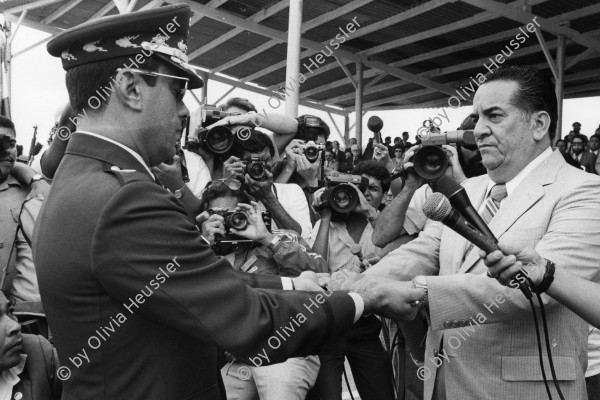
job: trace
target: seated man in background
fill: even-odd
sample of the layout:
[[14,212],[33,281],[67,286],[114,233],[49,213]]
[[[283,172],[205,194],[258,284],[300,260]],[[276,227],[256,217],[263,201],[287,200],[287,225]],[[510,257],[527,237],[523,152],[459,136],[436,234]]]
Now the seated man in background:
[[339,163],[335,158],[333,152],[330,150],[326,150],[325,153],[325,163],[324,161],[325,175],[326,175],[330,172],[339,170]]
[[[244,191],[245,187],[238,181],[233,179],[212,181],[206,189],[202,197],[203,211],[201,215],[203,236],[214,246],[215,251],[229,261],[235,270],[252,273],[271,274],[291,277],[295,277],[304,271],[325,272],[328,266],[324,259],[311,251],[306,242],[295,234],[288,231],[268,230],[259,209],[256,205],[250,206],[248,196]],[[234,359],[221,369],[228,400],[251,400],[260,398],[262,400],[292,399],[303,400],[317,378],[320,363],[317,356],[309,356],[289,359],[282,363],[262,367],[258,365],[248,367]],[[237,212],[243,212],[247,219],[247,226],[242,230],[231,229],[228,225],[231,218],[223,217],[223,212]],[[249,239],[244,242],[235,244],[229,242],[237,240],[230,238],[232,233],[241,239]]]

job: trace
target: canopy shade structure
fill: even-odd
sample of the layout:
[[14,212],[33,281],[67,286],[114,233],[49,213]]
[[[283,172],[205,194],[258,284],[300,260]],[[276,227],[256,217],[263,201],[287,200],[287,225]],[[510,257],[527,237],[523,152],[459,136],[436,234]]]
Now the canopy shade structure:
[[271,1],[223,0],[200,1],[184,0],[117,0],[108,2],[100,0],[8,0],[0,4],[0,9],[10,21],[18,21],[21,12],[28,11],[21,24],[54,34],[90,19],[112,14],[176,3],[187,3],[194,13],[188,47],[191,63],[207,70],[209,78],[270,96],[277,96],[276,92],[299,85],[300,104],[344,116],[355,111],[357,87],[362,87],[362,105],[364,111],[469,105],[478,84],[478,76],[498,67],[502,63],[532,65],[554,74],[566,98],[597,96],[600,92],[600,5],[597,0],[354,0],[303,0],[300,51],[300,77],[298,82],[285,82],[289,3],[294,0]]

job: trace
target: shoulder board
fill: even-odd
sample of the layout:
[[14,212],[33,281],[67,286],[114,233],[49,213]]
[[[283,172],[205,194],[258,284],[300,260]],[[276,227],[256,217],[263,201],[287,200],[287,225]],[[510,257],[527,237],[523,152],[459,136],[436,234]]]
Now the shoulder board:
[[106,163],[105,163],[103,168],[104,172],[112,174],[117,177],[118,180],[122,187],[123,186],[129,183],[141,181],[155,182],[148,174],[140,172],[136,170],[122,169],[116,166]]

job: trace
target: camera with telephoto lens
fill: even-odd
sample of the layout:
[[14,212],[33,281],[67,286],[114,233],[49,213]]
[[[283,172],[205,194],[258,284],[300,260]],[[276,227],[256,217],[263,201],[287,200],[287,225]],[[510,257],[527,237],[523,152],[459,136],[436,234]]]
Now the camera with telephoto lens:
[[355,189],[349,184],[351,183],[358,187],[359,191],[364,192],[369,184],[369,180],[361,175],[355,175],[338,173],[334,173],[325,178],[327,188],[323,193],[321,197],[321,201],[328,204],[330,208],[339,213],[346,214],[351,212],[359,203],[359,198]]
[[267,176],[266,172],[270,170],[269,162],[269,158],[257,157],[249,157],[244,160],[247,162],[246,167],[246,172],[252,179],[257,180],[262,180]]
[[233,113],[221,111],[216,106],[202,106],[200,111],[201,117],[201,126],[197,131],[197,137],[186,140],[184,148],[190,151],[197,152],[201,148],[209,151],[215,154],[222,154],[228,152],[234,144],[234,135],[238,135],[241,139],[248,138],[251,133],[251,128],[239,125],[233,126],[217,126],[210,129],[204,128],[217,122],[222,119],[230,116],[239,115],[239,113]]
[[13,139],[8,135],[4,134],[0,134],[0,152],[7,152],[10,150],[11,146],[10,147],[11,142]]
[[423,126],[427,132],[419,135],[422,147],[416,151],[412,160],[414,165],[414,169],[417,174],[428,181],[434,181],[443,176],[449,165],[449,159],[441,145],[456,144],[471,150],[477,150],[477,145],[473,130],[465,130],[449,131],[442,133],[440,131],[431,120],[425,120]]
[[321,144],[318,144],[313,141],[308,141],[310,142],[305,143],[302,147],[304,154],[309,162],[313,163],[317,161],[318,160],[319,152],[325,150],[325,145]]

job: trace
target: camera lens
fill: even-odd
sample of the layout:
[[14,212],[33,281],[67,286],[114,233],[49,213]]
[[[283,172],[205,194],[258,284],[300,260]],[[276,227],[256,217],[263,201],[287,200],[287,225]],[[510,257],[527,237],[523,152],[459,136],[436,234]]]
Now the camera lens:
[[218,154],[224,153],[228,151],[233,145],[234,140],[232,131],[226,127],[218,126],[211,129],[207,132],[206,142],[207,146],[211,152]]
[[356,207],[358,203],[358,199],[355,190],[349,185],[345,184],[341,184],[334,187],[331,191],[331,195],[329,199],[330,204],[332,209],[338,212],[343,213],[349,213]]
[[311,162],[313,162],[317,160],[318,156],[318,151],[317,147],[313,146],[310,146],[305,148],[305,152],[304,153],[307,159]]
[[228,225],[232,228],[238,230],[243,230],[247,228],[248,222],[247,216],[244,213],[240,212],[235,212],[231,214],[226,218],[226,224]]
[[442,176],[445,172],[449,164],[447,157],[443,149],[437,146],[427,146],[418,150],[414,157],[414,168],[418,175],[428,180],[434,180]]
[[247,167],[246,171],[251,178],[255,180],[259,180],[262,179],[265,174],[265,168],[263,163],[259,162],[251,162]]

